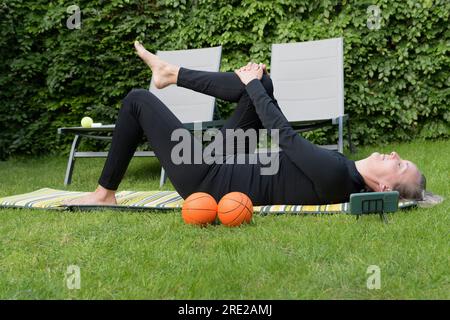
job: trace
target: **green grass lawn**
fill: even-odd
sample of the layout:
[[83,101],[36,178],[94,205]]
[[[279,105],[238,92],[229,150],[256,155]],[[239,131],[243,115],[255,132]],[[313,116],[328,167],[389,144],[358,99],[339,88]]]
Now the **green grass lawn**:
[[[158,212],[141,213],[109,211],[82,213],[64,213],[44,210],[0,209],[0,299],[118,299],[131,298],[142,299],[396,299],[450,299],[449,258],[449,208],[450,140],[432,142],[416,141],[409,143],[363,148],[350,158],[359,159],[375,151],[388,152],[395,150],[403,157],[416,163],[427,177],[428,189],[447,198],[441,205],[427,209],[415,209],[388,215],[389,224],[382,223],[378,216],[366,216],[359,220],[347,215],[321,216],[255,216],[254,224],[236,228],[228,228],[219,225],[202,228],[185,225],[179,212],[162,213]],[[45,187],[62,188],[67,157],[20,158],[0,163],[0,197],[28,192]],[[132,161],[119,190],[157,190],[160,166],[155,159],[137,158]],[[77,159],[71,190],[90,191],[94,189],[105,159]],[[66,287],[65,274],[69,265],[78,265],[81,272],[81,289],[71,290]],[[381,273],[381,288],[377,290],[366,289],[367,269],[371,265],[379,266]]]

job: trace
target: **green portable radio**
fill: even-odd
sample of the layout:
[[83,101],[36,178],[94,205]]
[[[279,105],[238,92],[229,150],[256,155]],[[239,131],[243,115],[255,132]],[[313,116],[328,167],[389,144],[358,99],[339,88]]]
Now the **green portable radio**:
[[350,201],[349,205],[350,209],[350,214],[353,214],[357,216],[357,220],[362,214],[379,214],[382,219],[387,222],[386,216],[383,213],[394,212],[398,211],[399,191],[390,191],[388,192],[376,192],[356,193],[350,195]]

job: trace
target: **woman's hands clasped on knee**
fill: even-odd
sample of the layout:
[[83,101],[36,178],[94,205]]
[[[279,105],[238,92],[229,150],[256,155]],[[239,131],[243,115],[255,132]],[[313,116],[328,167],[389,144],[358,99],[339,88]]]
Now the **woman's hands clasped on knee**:
[[234,71],[238,76],[243,83],[245,85],[246,85],[251,81],[255,79],[257,79],[261,80],[263,74],[265,71],[266,67],[263,63],[258,64],[250,62],[245,66],[241,67],[241,68]]

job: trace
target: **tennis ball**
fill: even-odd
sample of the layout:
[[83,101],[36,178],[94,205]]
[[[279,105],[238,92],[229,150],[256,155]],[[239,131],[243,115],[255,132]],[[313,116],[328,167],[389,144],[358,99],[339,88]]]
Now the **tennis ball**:
[[222,224],[232,227],[241,225],[243,223],[250,223],[252,218],[253,210],[253,205],[251,200],[246,194],[239,192],[230,192],[222,197],[218,204],[218,217]]
[[81,126],[85,128],[89,128],[91,127],[93,123],[93,119],[89,117],[83,117],[81,121]]
[[182,206],[182,217],[186,224],[206,225],[214,222],[216,218],[217,214],[217,203],[215,199],[210,195],[206,193],[202,192],[196,192],[187,197],[184,202]]

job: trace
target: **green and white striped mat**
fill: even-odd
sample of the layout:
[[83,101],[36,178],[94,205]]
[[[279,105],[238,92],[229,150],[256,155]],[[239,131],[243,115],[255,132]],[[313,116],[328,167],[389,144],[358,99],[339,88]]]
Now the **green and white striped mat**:
[[[63,206],[62,201],[83,196],[90,192],[84,192],[61,190],[49,188],[43,188],[33,192],[0,198],[0,207],[7,208],[28,208],[39,209],[72,210],[76,209],[83,210],[102,209],[141,210],[171,210],[180,209],[183,203],[182,197],[175,191],[120,191],[116,193],[117,205],[111,206],[107,205],[103,206]],[[349,209],[348,203],[343,203],[339,204],[319,205],[277,205],[255,206],[253,211],[263,215],[268,214],[280,214],[284,213],[303,214],[327,214],[346,213]],[[399,201],[399,209],[410,207],[417,204],[413,201]]]

